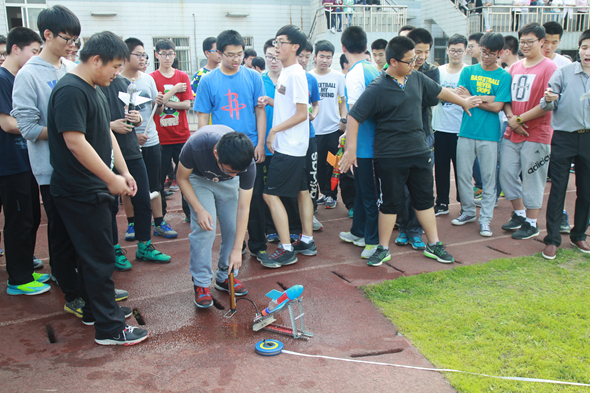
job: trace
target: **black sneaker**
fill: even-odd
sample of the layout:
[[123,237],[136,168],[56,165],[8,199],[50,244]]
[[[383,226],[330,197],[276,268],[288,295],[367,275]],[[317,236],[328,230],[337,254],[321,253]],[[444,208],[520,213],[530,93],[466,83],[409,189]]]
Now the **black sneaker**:
[[302,242],[301,237],[292,243],[293,248],[296,254],[300,254],[304,255],[311,256],[317,255],[317,249],[314,241],[313,240],[309,243]]
[[522,226],[525,221],[526,223],[526,218],[521,216],[520,216],[514,212],[513,212],[511,217],[509,221],[505,224],[502,227],[503,230],[511,230],[513,231],[518,229]]
[[[248,291],[245,287],[238,279],[234,279],[234,292],[236,296],[242,296],[247,295]],[[225,282],[220,282],[216,281],[215,285],[215,289],[223,291],[230,292],[229,285],[229,279],[226,279]]]
[[454,263],[454,257],[447,252],[445,246],[440,241],[431,246],[431,245],[427,244],[424,253],[424,255],[430,258],[436,259],[439,263]]
[[325,204],[326,200],[326,196],[324,195],[322,196],[321,197],[317,199],[316,203],[319,205],[321,205]]
[[102,345],[123,345],[127,346],[136,344],[141,342],[148,338],[149,334],[147,330],[131,326],[126,326],[124,330],[120,333],[114,337],[108,338],[103,339],[95,338],[95,343]]
[[538,236],[539,232],[537,226],[533,226],[527,221],[525,221],[522,225],[517,231],[512,234],[512,239],[523,240],[528,239],[535,236]]
[[279,268],[283,266],[292,264],[296,263],[298,259],[297,259],[295,251],[286,251],[280,244],[275,252],[267,258],[261,258],[259,259],[262,265],[268,268]]
[[449,214],[449,209],[447,204],[442,204],[436,204],[434,208],[435,216]]
[[[94,317],[92,315],[88,316],[83,314],[82,321],[84,325],[90,326],[94,325],[95,321]],[[125,318],[129,318],[133,313],[131,308],[125,306],[121,306],[121,311],[125,314]]]
[[571,230],[568,220],[568,216],[567,212],[564,212],[562,216],[562,220],[560,226],[559,232],[561,233],[568,234],[572,231]]
[[388,261],[392,258],[391,257],[389,250],[384,248],[380,245],[378,245],[377,248],[373,254],[373,255],[368,258],[367,265],[370,266],[379,266],[384,262]]

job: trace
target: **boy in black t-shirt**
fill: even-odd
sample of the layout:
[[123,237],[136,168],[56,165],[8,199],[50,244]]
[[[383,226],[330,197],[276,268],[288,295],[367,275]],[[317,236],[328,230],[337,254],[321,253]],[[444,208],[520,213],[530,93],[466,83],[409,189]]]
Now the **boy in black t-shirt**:
[[442,263],[451,263],[455,261],[439,240],[434,212],[433,177],[430,152],[424,136],[421,105],[424,99],[438,98],[462,106],[466,111],[480,103],[481,99],[474,97],[464,99],[437,84],[420,72],[413,72],[413,65],[416,61],[413,41],[407,37],[399,36],[391,40],[386,49],[386,56],[389,67],[369,85],[359,98],[349,113],[347,132],[346,151],[342,158],[340,167],[342,171],[347,171],[356,160],[356,146],[359,124],[371,118],[375,121],[374,160],[375,172],[379,182],[381,198],[379,209],[379,245],[368,261],[368,266],[378,266],[391,259],[389,244],[398,212],[402,209],[404,186],[407,185],[418,219],[423,227],[429,242],[424,252],[427,257],[433,258]]
[[16,27],[8,33],[6,48],[7,56],[0,69],[0,196],[5,222],[4,228],[5,240],[6,269],[8,273],[7,294],[12,295],[34,295],[43,293],[49,290],[50,286],[44,283],[50,279],[49,274],[39,274],[33,272],[33,252],[35,247],[36,235],[40,220],[39,188],[30,167],[26,142],[20,134],[16,119],[11,117],[13,84],[17,73],[28,60],[40,52],[41,39],[38,34],[28,28]]
[[[51,165],[54,169],[50,184],[55,203],[78,255],[78,272],[81,279],[81,294],[85,304],[83,308],[83,323],[96,326],[95,341],[102,345],[133,345],[148,338],[148,331],[125,325],[125,318],[132,314],[130,308],[120,308],[115,301],[115,291],[112,276],[115,264],[115,253],[112,244],[112,234],[110,210],[114,195],[124,194],[134,196],[137,188],[135,181],[129,172],[116,139],[110,129],[110,111],[104,94],[97,86],[107,87],[117,75],[124,60],[129,58],[129,52],[124,42],[112,32],[103,32],[92,35],[80,52],[80,64],[58,82],[51,94],[48,106],[48,135]],[[113,167],[117,169],[119,176],[112,171]]]

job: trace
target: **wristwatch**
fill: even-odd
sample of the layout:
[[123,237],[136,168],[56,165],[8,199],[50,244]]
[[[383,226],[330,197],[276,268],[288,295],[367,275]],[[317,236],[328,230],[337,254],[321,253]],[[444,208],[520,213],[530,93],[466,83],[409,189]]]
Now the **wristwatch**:
[[524,122],[520,116],[516,116],[516,120],[517,124],[522,125]]
[[344,124],[347,124],[347,119],[345,118],[341,118],[340,121],[341,122]]

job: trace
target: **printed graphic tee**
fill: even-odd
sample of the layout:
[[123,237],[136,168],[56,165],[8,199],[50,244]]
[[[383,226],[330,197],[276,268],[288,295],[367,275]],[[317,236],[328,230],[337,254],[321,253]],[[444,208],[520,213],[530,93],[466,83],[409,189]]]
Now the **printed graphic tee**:
[[[463,109],[458,105],[448,102],[441,102],[432,110],[432,127],[434,131],[459,134],[463,113]],[[461,70],[453,74],[447,72],[448,63],[440,67],[439,66],[440,76],[440,81],[442,86],[448,88],[453,89],[457,88],[458,82],[465,65],[463,63]]]
[[147,136],[149,138],[143,146],[146,147],[151,147],[159,144],[159,140],[158,133],[156,129],[155,121],[159,116],[155,114],[153,119],[149,122],[149,117],[153,109],[153,105],[155,105],[155,97],[157,96],[158,92],[156,85],[153,79],[149,74],[141,73],[139,78],[135,82],[136,85],[141,97],[149,98],[152,100],[138,105],[137,107],[143,119],[142,125],[135,127],[136,134],[143,134],[147,126]]
[[312,122],[316,135],[324,135],[332,133],[339,130],[340,115],[339,106],[339,97],[345,97],[345,78],[343,74],[334,70],[330,70],[328,74],[324,75],[319,75],[313,71],[309,72],[317,79],[320,98],[320,107],[318,115]]

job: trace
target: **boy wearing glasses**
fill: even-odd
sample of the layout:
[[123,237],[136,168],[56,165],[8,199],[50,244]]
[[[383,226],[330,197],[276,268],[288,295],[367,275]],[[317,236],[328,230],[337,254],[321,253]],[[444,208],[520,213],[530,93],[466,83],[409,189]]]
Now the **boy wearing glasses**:
[[501,54],[505,43],[502,35],[498,33],[486,33],[479,41],[482,63],[466,67],[461,73],[457,91],[459,95],[465,98],[472,96],[481,96],[482,102],[479,107],[473,109],[472,116],[463,115],[457,145],[457,179],[459,194],[461,202],[462,212],[460,216],[452,221],[452,225],[462,225],[476,220],[476,208],[472,194],[472,188],[473,166],[476,158],[479,160],[483,189],[479,222],[481,236],[488,237],[493,235],[490,225],[496,200],[496,178],[498,143],[501,136],[501,127],[499,115],[505,104],[510,102],[510,86],[511,78],[509,73],[498,66],[496,61]]
[[429,241],[423,254],[442,263],[453,263],[454,259],[439,240],[433,206],[434,199],[433,188],[432,158],[424,137],[422,118],[415,113],[421,113],[423,101],[436,98],[459,105],[466,111],[479,104],[480,99],[476,97],[465,99],[442,87],[420,72],[412,72],[415,61],[414,42],[407,37],[397,36],[390,41],[386,49],[386,56],[389,65],[386,72],[374,79],[357,100],[353,108],[349,111],[346,144],[347,149],[341,160],[340,169],[346,172],[356,161],[358,126],[371,118],[376,123],[374,145],[374,167],[380,190],[379,219],[379,244],[374,253],[368,260],[368,266],[378,266],[391,259],[389,245],[397,214],[403,208],[404,188],[407,184],[418,219]]
[[5,36],[4,35],[0,35],[0,66],[2,65],[7,57],[6,49],[7,41]]
[[194,94],[198,93],[197,92],[198,86],[201,79],[204,75],[218,67],[221,61],[221,58],[217,50],[216,37],[207,37],[203,42],[202,46],[204,54],[207,59],[207,64],[196,72],[193,77],[193,80],[191,84],[191,88]]
[[262,79],[259,73],[252,69],[241,65],[244,55],[245,43],[241,35],[236,30],[225,30],[219,34],[216,40],[221,58],[220,67],[208,73],[200,81],[194,107],[197,112],[199,128],[206,126],[211,118],[211,124],[220,124],[247,135],[255,147],[254,157],[256,162],[257,176],[252,199],[248,225],[248,247],[253,254],[266,250],[266,244],[264,210],[264,202],[262,198],[265,149],[266,114],[264,108],[257,106],[259,98],[265,95]]
[[[215,289],[230,292],[228,272],[237,271],[242,263],[242,246],[245,236],[256,173],[254,158],[254,147],[250,139],[243,133],[235,132],[225,125],[205,125],[193,134],[182,149],[177,175],[178,184],[190,206],[192,215],[190,240],[190,270],[194,284],[196,308],[210,308],[213,304],[209,288],[215,275]],[[212,247],[216,237],[216,224],[219,220],[221,235],[221,244],[219,253],[218,268],[214,276],[212,268]],[[244,296],[249,292],[237,278],[234,282],[235,295]]]
[[[543,200],[543,195],[549,164],[553,131],[551,124],[551,112],[542,109],[540,101],[557,66],[551,59],[545,57],[542,51],[546,30],[536,22],[526,25],[518,32],[520,48],[526,58],[514,64],[508,70],[512,77],[511,92],[511,103],[507,103],[504,108],[508,123],[502,144],[500,159],[500,182],[507,200],[511,201],[514,210],[509,221],[502,226],[502,230],[513,231],[512,238],[520,240],[538,236],[537,220]],[[519,174],[522,173],[522,182]]]
[[[306,169],[306,156],[310,138],[308,115],[309,90],[305,72],[297,61],[297,57],[305,47],[308,38],[297,26],[287,25],[278,31],[274,42],[277,59],[282,61],[283,68],[277,82],[274,101],[273,124],[267,138],[267,146],[274,155],[270,165],[263,196],[268,205],[281,243],[274,254],[261,259],[264,267],[277,268],[297,262],[296,252],[305,255],[316,255],[317,251],[313,238],[313,204],[309,192]],[[302,234],[299,240],[291,245],[289,233],[289,220],[280,196],[287,197],[297,197],[302,227]]]
[[[53,89],[61,78],[77,66],[65,58],[75,49],[81,29],[79,19],[68,8],[58,5],[42,10],[38,17],[37,24],[44,45],[40,55],[30,59],[16,76],[13,94],[13,110],[10,114],[17,119],[20,132],[27,142],[31,167],[39,186],[48,222],[47,227],[51,273],[58,283],[65,296],[66,303],[63,309],[80,317],[82,316],[79,299],[78,276],[76,272],[76,263],[77,255],[55,203],[53,190],[50,184],[53,168],[51,164],[47,130],[48,120],[48,102]],[[106,254],[110,250],[102,250]]]
[[[172,159],[178,167],[178,158],[181,150],[190,135],[188,120],[186,111],[190,109],[190,102],[193,96],[188,75],[183,72],[172,67],[175,59],[175,45],[170,39],[160,40],[156,43],[156,57],[159,61],[159,69],[150,74],[154,80],[158,91],[165,94],[156,96],[156,104],[163,109],[160,115],[155,115],[154,120],[160,141],[162,154],[161,159],[161,184],[164,184]],[[163,223],[160,227],[155,226],[153,235],[162,236],[168,238],[178,236],[170,233],[171,229],[168,225]],[[181,197],[183,210],[187,218],[191,216],[185,199]],[[164,193],[161,192],[162,210],[165,217],[167,207]]]

